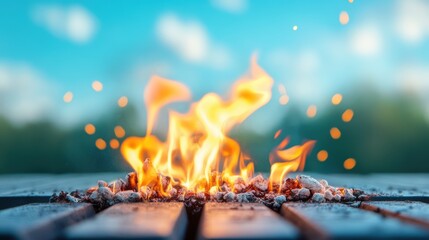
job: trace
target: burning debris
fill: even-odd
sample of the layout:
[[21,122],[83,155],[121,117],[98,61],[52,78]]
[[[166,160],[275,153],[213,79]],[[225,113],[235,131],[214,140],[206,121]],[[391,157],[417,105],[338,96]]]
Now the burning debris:
[[[363,197],[362,192],[351,189],[330,186],[326,180],[318,180],[301,174],[295,178],[286,178],[288,173],[303,170],[307,156],[315,144],[312,139],[302,144],[288,147],[289,138],[284,138],[278,146],[274,147],[269,156],[271,167],[269,178],[265,178],[261,175],[253,176],[254,163],[241,151],[239,142],[227,136],[230,131],[271,100],[273,80],[256,62],[253,57],[249,73],[234,83],[228,98],[224,98],[214,93],[208,93],[199,100],[191,104],[188,113],[180,113],[169,109],[169,123],[165,141],[160,140],[153,132],[157,117],[161,109],[171,103],[191,100],[190,90],[184,85],[178,82],[155,76],[150,79],[144,91],[144,100],[147,111],[147,121],[146,136],[140,137],[130,136],[122,142],[121,152],[125,159],[135,171],[128,174],[124,180],[120,179],[110,183],[99,181],[98,186],[88,189],[85,193],[73,192],[69,194],[63,192],[52,197],[52,201],[61,202],[91,202],[99,209],[123,202],[139,202],[143,201],[162,202],[175,201],[184,202],[186,206],[198,212],[207,201],[226,202],[260,202],[276,210],[286,201],[334,202],[351,201]],[[274,137],[278,138],[281,132]]]
[[[223,181],[221,176],[220,186],[216,187],[212,187],[207,191],[203,191],[197,192],[189,190],[179,184],[172,186],[167,195],[156,186],[142,186],[138,191],[137,186],[137,175],[133,172],[126,175],[126,181],[119,179],[110,183],[103,181],[98,181],[98,186],[90,188],[85,192],[79,192],[77,191],[69,193],[62,192],[58,195],[54,194],[51,199],[52,202],[80,202],[93,203],[98,211],[118,203],[129,202],[171,202],[173,201],[184,202],[187,208],[194,209],[192,210],[198,213],[207,201],[218,202],[262,203],[275,210],[279,209],[283,203],[290,201],[300,201],[320,203],[323,202],[348,202],[356,200],[364,200],[368,197],[361,190],[330,186],[326,180],[317,180],[311,177],[304,175],[299,175],[295,178],[286,178],[281,187],[275,184],[273,189],[268,189],[269,181],[260,174],[252,178],[247,182],[239,181],[242,187],[236,188],[227,181]],[[159,178],[169,182],[168,178],[160,175]]]

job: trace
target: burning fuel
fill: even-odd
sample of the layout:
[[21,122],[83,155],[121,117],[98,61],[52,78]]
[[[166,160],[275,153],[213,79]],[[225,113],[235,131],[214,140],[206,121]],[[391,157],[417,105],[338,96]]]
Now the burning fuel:
[[[261,202],[273,208],[279,208],[284,201],[301,201],[306,200],[315,202],[334,201],[351,201],[362,195],[361,191],[330,186],[325,179],[319,181],[308,176],[299,175],[295,178],[287,178],[288,173],[303,170],[307,157],[316,142],[311,140],[299,145],[288,147],[290,138],[284,138],[271,152],[268,157],[271,165],[270,175],[266,179],[261,175],[254,176],[254,162],[242,152],[239,143],[227,135],[230,131],[271,100],[272,94],[273,80],[257,63],[254,57],[251,62],[250,72],[233,84],[228,99],[209,92],[198,101],[191,104],[189,112],[183,114],[169,109],[169,122],[166,140],[162,141],[153,134],[159,112],[170,103],[191,100],[191,93],[186,86],[178,82],[157,76],[151,77],[144,91],[144,100],[147,111],[147,128],[145,137],[130,136],[125,139],[120,148],[122,155],[134,170],[124,180],[120,179],[110,183],[99,181],[98,186],[90,189],[83,193],[75,192],[70,194],[64,193],[53,197],[53,201],[91,202],[101,209],[120,202],[157,201],[181,201],[194,206],[200,205],[206,201],[229,202]],[[113,129],[117,138],[125,137],[125,131],[120,125]],[[100,150],[106,148],[106,142],[101,138],[95,143]],[[341,102],[342,96],[338,94],[331,99],[335,106]],[[119,143],[115,138],[110,143],[111,148],[117,148]],[[286,97],[286,89],[280,84],[279,91]],[[315,116],[316,111],[315,105],[311,110],[310,118]],[[278,130],[273,138],[279,138],[282,130]],[[326,160],[327,156],[320,156],[319,160]]]

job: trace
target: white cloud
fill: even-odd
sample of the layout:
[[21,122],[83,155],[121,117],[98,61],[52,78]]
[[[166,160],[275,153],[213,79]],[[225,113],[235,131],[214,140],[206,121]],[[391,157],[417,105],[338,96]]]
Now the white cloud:
[[211,41],[204,26],[200,23],[196,21],[185,21],[172,14],[165,14],[160,17],[156,27],[157,35],[161,42],[172,50],[183,59],[189,62],[206,64],[216,68],[222,68],[227,66],[230,61],[230,55],[228,50],[224,47]]
[[408,0],[407,1],[403,0],[404,1],[397,1],[396,8],[395,28],[396,32],[400,38],[407,42],[412,43],[420,43],[425,37],[429,36],[429,5],[427,1],[423,1],[415,0],[414,1]]
[[414,64],[408,64],[403,66],[399,68],[396,74],[397,80],[398,88],[408,94],[417,96],[421,99],[423,104],[426,111],[428,120],[429,120],[429,94],[428,96],[429,88],[429,66],[426,66],[419,64],[412,63]]
[[46,6],[39,6],[34,9],[33,16],[34,21],[44,27],[56,36],[65,38],[78,43],[88,42],[95,34],[97,26],[94,16],[87,10],[81,6],[75,5],[76,6],[65,7],[54,5],[48,5]]
[[352,31],[350,38],[350,47],[353,53],[360,56],[371,57],[376,56],[381,53],[383,44],[382,36],[379,29],[374,25],[364,25]]
[[32,67],[25,64],[15,64],[0,62],[0,114],[17,124],[29,122],[43,118],[53,109],[54,103],[52,93],[52,86],[47,83],[39,72],[38,72]]
[[214,6],[225,11],[233,13],[239,13],[245,11],[247,7],[247,1],[245,0],[213,0],[211,1]]

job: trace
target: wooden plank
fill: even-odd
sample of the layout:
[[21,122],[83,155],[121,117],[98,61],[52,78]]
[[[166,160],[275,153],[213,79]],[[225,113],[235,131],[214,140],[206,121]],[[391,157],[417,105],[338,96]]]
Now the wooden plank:
[[[390,218],[386,218],[381,215],[372,212],[350,207],[344,204],[332,203],[285,203],[282,207],[281,212],[286,218],[298,224],[306,237],[312,239],[344,239],[348,238],[359,239],[388,238],[401,238],[405,239],[414,238],[420,238],[424,239],[429,237],[429,233],[422,229],[410,224],[405,224],[398,220]],[[306,226],[309,222],[314,226]],[[317,230],[313,230],[315,225]]]
[[[99,179],[100,180],[111,181],[118,178],[124,178],[126,174],[124,173],[88,173],[84,174],[67,174],[44,176],[43,181],[41,182],[36,181],[38,177],[28,176],[36,180],[27,184],[22,184],[17,188],[13,188],[5,189],[0,193],[0,197],[15,197],[46,196],[50,196],[54,193],[57,193],[61,191],[65,191],[69,192],[77,190],[85,190],[92,186],[96,186]],[[26,179],[25,175],[22,175],[21,178]]]
[[150,202],[148,203],[127,203],[115,205],[100,213],[94,218],[83,222],[71,227],[66,231],[65,238],[70,239],[134,239],[138,238],[161,239],[182,239],[186,229],[187,221],[185,208],[182,203],[160,203]]
[[216,203],[210,202],[205,205],[202,215],[199,233],[201,239],[286,239],[296,239],[298,236],[298,231],[294,226],[283,219],[277,214],[263,205],[255,203],[248,203],[244,204],[236,203]]
[[0,239],[53,239],[57,237],[65,227],[95,214],[93,207],[89,204],[31,204],[8,209],[0,211]]
[[416,200],[429,202],[429,185],[426,179],[429,179],[429,174],[416,174],[416,176],[408,174],[331,174],[303,173],[318,179],[326,179],[331,186],[354,188],[364,190],[366,194],[374,195],[373,199],[382,200]]
[[429,230],[429,204],[424,203],[420,202],[402,201],[372,201],[368,202],[362,202],[359,206],[360,208],[378,213],[389,217],[393,217],[408,223],[415,224]]

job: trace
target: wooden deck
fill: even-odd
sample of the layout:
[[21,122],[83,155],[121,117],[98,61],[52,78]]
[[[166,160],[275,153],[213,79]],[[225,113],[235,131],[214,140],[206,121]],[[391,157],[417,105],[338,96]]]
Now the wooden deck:
[[325,179],[332,185],[359,188],[368,193],[378,194],[369,201],[348,204],[338,203],[311,203],[285,202],[279,214],[260,204],[220,203],[207,203],[199,217],[189,217],[182,203],[132,203],[116,205],[96,214],[90,204],[48,204],[48,198],[55,192],[63,191],[83,190],[95,185],[99,179],[109,181],[125,176],[125,173],[97,173],[91,174],[40,175],[0,175],[0,239],[187,239],[347,239],[351,238],[368,239],[380,238],[387,239],[429,239],[429,174],[324,175],[313,173],[305,173],[319,179]]

